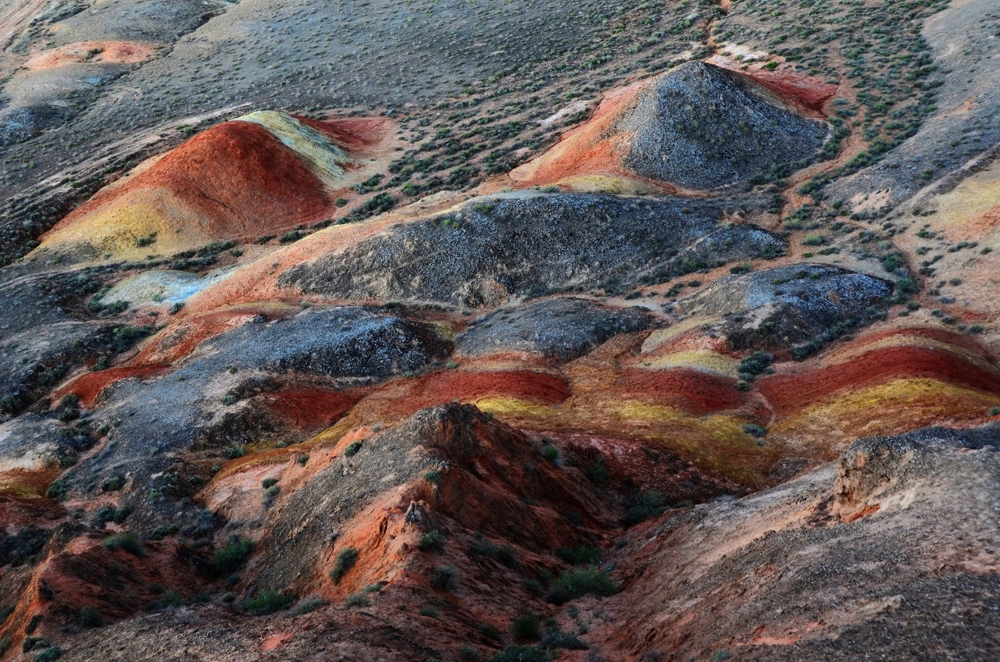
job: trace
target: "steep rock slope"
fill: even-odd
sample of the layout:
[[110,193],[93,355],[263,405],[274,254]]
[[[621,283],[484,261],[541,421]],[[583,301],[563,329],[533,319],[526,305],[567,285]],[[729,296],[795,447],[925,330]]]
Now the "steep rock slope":
[[629,657],[646,654],[674,660],[734,657],[753,660],[840,660],[866,656],[913,660],[927,658],[985,660],[998,655],[997,641],[980,633],[996,631],[999,588],[993,549],[999,532],[993,503],[997,492],[998,435],[994,426],[961,432],[933,428],[894,438],[871,438],[854,443],[838,461],[776,489],[743,500],[699,508],[649,527],[631,539],[619,558],[621,570],[636,592],[611,599],[602,607],[615,616],[598,627],[609,649]]

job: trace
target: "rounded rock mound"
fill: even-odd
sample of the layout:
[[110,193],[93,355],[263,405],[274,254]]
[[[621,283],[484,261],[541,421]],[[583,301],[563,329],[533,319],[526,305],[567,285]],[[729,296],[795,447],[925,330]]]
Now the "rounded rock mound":
[[868,323],[884,315],[888,300],[894,290],[893,284],[887,280],[833,266],[813,264],[792,264],[770,270],[725,277],[681,304],[684,310],[694,315],[723,316],[720,330],[732,349],[780,350],[789,349],[796,358],[802,358],[817,350],[824,343],[856,326]]
[[702,62],[689,62],[668,72],[640,96],[632,110],[621,116],[616,129],[633,134],[624,162],[629,169],[644,177],[673,183],[690,189],[710,189],[745,183],[762,183],[767,179],[781,177],[806,164],[821,148],[829,133],[828,126],[823,122],[803,117],[784,105],[777,95],[746,76]]

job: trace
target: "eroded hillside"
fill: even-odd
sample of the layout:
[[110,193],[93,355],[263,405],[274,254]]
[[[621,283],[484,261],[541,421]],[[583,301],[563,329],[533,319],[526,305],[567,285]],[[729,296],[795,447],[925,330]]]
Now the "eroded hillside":
[[1000,203],[992,58],[1000,14],[989,1],[673,0],[639,3],[329,3],[246,0],[240,3],[21,2],[0,10],[0,187],[6,200],[0,229],[0,655],[5,660],[669,660],[996,659],[997,647],[996,474],[1000,389],[993,267]]

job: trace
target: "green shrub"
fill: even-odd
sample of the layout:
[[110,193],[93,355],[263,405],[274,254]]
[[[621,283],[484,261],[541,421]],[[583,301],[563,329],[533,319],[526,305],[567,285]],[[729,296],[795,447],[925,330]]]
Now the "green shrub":
[[808,235],[804,237],[802,243],[806,246],[820,246],[825,244],[825,237],[818,235]]
[[545,459],[553,463],[555,463],[559,457],[559,451],[555,446],[550,444],[545,444],[542,449],[542,454]]
[[344,452],[345,457],[351,457],[358,453],[362,446],[362,442],[356,441],[347,446]]
[[65,500],[67,496],[67,487],[62,479],[55,479],[50,485],[46,493],[46,497],[59,501]]
[[280,492],[280,487],[277,485],[273,485],[264,490],[262,497],[263,504],[265,508],[270,508]]
[[457,575],[452,567],[444,565],[435,568],[431,576],[431,584],[435,589],[443,591],[454,590]]
[[229,459],[236,459],[245,456],[245,444],[236,443],[224,448],[223,455]]
[[81,624],[85,627],[90,628],[99,627],[103,625],[103,619],[99,611],[94,606],[86,605],[80,609],[79,616]]
[[262,488],[266,490],[275,485],[279,482],[277,478],[267,478],[262,481]]
[[214,556],[214,566],[220,574],[228,575],[238,570],[254,550],[255,544],[251,540],[244,538],[236,538],[229,543],[225,548],[216,552]]
[[9,606],[0,610],[0,624],[5,623],[14,610],[14,606]]
[[524,578],[521,583],[522,588],[534,596],[539,597],[543,594],[543,587],[537,580],[529,578]]
[[587,468],[587,474],[589,479],[596,485],[600,487],[606,485],[610,479],[610,475],[601,458],[599,458]]
[[559,605],[587,594],[593,594],[604,597],[613,595],[620,590],[620,586],[605,573],[592,566],[584,568],[572,568],[564,571],[556,581],[546,598],[548,602]]
[[100,487],[102,491],[106,492],[113,491],[120,491],[124,486],[126,481],[124,477],[116,475],[108,478],[102,482]]
[[156,328],[146,325],[141,327],[123,326],[116,327],[112,332],[114,348],[119,353],[124,352],[137,342],[153,333]]
[[513,569],[520,567],[520,562],[517,550],[507,544],[502,546],[498,546],[487,540],[478,540],[469,545],[469,553],[475,555],[488,557],[504,565]]
[[751,381],[757,376],[768,371],[774,360],[774,356],[768,352],[758,351],[751,355],[742,359],[738,367],[738,371],[740,375],[744,380]]
[[632,497],[628,504],[626,518],[627,524],[634,524],[659,515],[666,511],[669,507],[664,496],[660,492],[653,490],[649,490],[640,492]]
[[563,547],[555,549],[555,555],[563,561],[572,565],[579,564],[594,564],[601,560],[603,556],[603,552],[599,547],[589,544],[578,545],[575,549]]
[[446,538],[444,534],[438,530],[433,530],[423,535],[418,544],[418,549],[422,551],[439,551],[443,549]]
[[345,600],[345,605],[350,608],[355,608],[364,607],[369,605],[368,594],[364,591],[349,595]]
[[358,551],[354,548],[347,548],[340,551],[337,557],[334,567],[330,572],[330,576],[334,583],[338,584],[344,576],[356,563],[359,555]]
[[114,506],[106,505],[101,507],[96,511],[95,518],[98,524],[102,525],[108,522],[113,521],[117,511]]
[[543,636],[540,645],[546,649],[552,649],[585,650],[589,649],[589,645],[575,635],[557,630],[552,630]]
[[496,654],[491,658],[491,662],[551,662],[553,656],[551,652],[535,646],[508,646],[502,651]]
[[257,593],[254,597],[244,601],[244,609],[249,613],[253,615],[267,615],[288,608],[296,599],[296,595],[289,593],[280,593],[276,591],[268,589]]
[[303,615],[314,611],[325,604],[325,601],[316,597],[310,597],[300,602],[294,611],[294,615]]
[[537,616],[531,613],[526,613],[517,617],[512,623],[511,628],[511,632],[515,640],[521,641],[538,640],[541,636],[541,624]]
[[464,645],[459,650],[459,655],[462,660],[467,660],[471,662],[477,661],[481,659],[481,654],[478,649],[468,645]]
[[560,511],[560,514],[575,526],[582,526],[584,522],[583,518],[578,512],[574,511]]
[[483,623],[478,626],[478,631],[486,638],[496,641],[500,641],[502,637],[500,629],[493,625],[488,623]]
[[144,551],[137,535],[133,532],[124,532],[126,533],[117,534],[104,539],[102,542],[102,546],[112,551],[124,550],[133,555],[139,557],[143,556]]
[[55,646],[46,649],[39,653],[33,658],[33,662],[51,662],[58,659],[62,656],[62,648]]
[[432,606],[425,606],[420,609],[419,614],[425,616],[432,618],[438,618],[439,614],[438,610]]
[[14,394],[8,394],[0,398],[0,411],[11,414],[16,412],[20,405],[20,398]]
[[916,292],[918,288],[914,280],[908,276],[899,280],[896,284],[897,291],[903,294],[911,294]]
[[179,529],[179,525],[175,523],[171,525],[159,525],[149,534],[148,539],[153,540],[161,540],[165,537],[176,533]]
[[148,611],[154,611],[174,607],[181,607],[184,603],[184,599],[179,593],[173,590],[167,590],[157,599],[150,602],[147,606]]

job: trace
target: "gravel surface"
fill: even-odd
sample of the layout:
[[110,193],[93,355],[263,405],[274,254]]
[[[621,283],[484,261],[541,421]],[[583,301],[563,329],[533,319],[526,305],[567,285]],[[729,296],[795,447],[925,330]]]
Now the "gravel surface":
[[641,176],[672,182],[691,189],[710,189],[738,184],[755,184],[785,176],[805,163],[819,151],[830,130],[825,123],[805,118],[780,105],[759,85],[736,73],[701,62],[691,62],[680,66],[663,75],[620,122],[620,130],[635,132],[625,163]]

